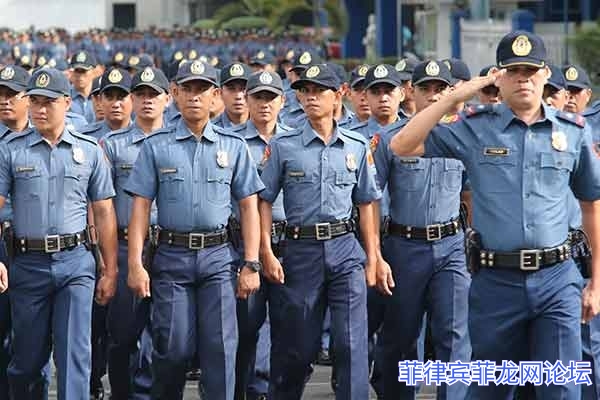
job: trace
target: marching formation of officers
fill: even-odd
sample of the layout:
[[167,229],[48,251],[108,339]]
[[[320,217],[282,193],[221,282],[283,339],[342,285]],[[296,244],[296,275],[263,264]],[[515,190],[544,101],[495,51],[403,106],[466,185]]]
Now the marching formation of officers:
[[[47,398],[53,354],[59,400],[102,399],[102,378],[107,364],[112,399],[182,399],[188,371],[200,369],[199,387],[203,399],[300,399],[320,348],[324,317],[328,314],[331,335],[332,383],[337,399],[368,400],[371,384],[380,399],[415,399],[417,388],[399,382],[399,361],[423,359],[423,332],[429,331],[435,358],[443,362],[488,360],[500,365],[503,360],[591,361],[593,386],[545,384],[518,395],[538,399],[597,399],[600,394],[600,321],[600,261],[590,255],[600,251],[600,102],[587,108],[591,95],[589,76],[578,66],[555,67],[547,64],[544,43],[534,34],[518,31],[507,34],[497,46],[497,63],[473,78],[464,63],[455,59],[357,66],[350,74],[308,50],[296,53],[283,79],[258,52],[250,64],[233,62],[218,70],[208,62],[178,58],[164,71],[151,65],[130,71],[111,65],[96,79],[96,56],[84,50],[73,53],[68,75],[54,68],[39,68],[31,74],[18,65],[6,65],[0,72],[0,199],[3,241],[0,270],[0,399],[39,400]],[[515,385],[439,385],[438,399],[512,399]],[[464,105],[478,96],[479,105]]]

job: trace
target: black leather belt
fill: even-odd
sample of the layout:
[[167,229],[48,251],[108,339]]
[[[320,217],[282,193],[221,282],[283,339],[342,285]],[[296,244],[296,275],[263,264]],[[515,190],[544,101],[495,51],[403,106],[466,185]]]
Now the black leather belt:
[[160,231],[158,238],[160,243],[166,243],[170,245],[184,247],[193,250],[198,250],[223,244],[229,241],[229,237],[226,230],[221,231],[205,233],[181,233],[170,231]]
[[[284,232],[285,228],[287,224],[287,221],[276,221],[272,223],[271,236],[274,237],[281,237]],[[230,225],[231,229],[237,233],[237,232],[241,232],[241,227],[239,223],[236,219],[232,219],[231,221],[230,219]]]
[[[128,228],[118,228],[117,234],[118,240],[128,241]],[[153,236],[153,233],[156,226],[155,225],[149,227],[148,234],[146,237],[146,239]]]
[[340,236],[355,230],[355,226],[353,221],[349,220],[335,223],[320,223],[309,226],[287,226],[285,230],[286,234],[286,239],[290,239],[294,240],[303,239],[329,240],[335,237]]
[[480,250],[480,266],[490,268],[515,269],[528,272],[536,271],[542,268],[550,267],[571,257],[571,252],[568,240],[561,245],[556,247],[543,249],[527,249],[516,252],[495,252],[491,250]]
[[74,248],[82,244],[87,243],[88,239],[85,230],[74,234],[56,235],[47,235],[44,239],[17,238],[15,245],[16,250],[22,253],[30,252],[31,251],[49,253],[53,253]]
[[400,224],[390,223],[388,230],[388,234],[401,236],[407,239],[434,241],[450,236],[455,235],[460,231],[460,226],[458,220],[453,220],[444,224],[437,224],[429,225],[423,228],[419,227],[414,227]]

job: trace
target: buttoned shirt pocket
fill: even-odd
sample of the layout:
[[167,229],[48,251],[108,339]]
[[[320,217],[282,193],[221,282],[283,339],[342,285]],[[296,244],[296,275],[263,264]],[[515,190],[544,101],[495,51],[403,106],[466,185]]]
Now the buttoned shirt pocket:
[[159,195],[164,196],[164,199],[170,202],[175,202],[181,200],[184,191],[185,183],[185,178],[183,172],[178,168],[172,167],[174,168],[159,168],[159,185],[160,183]]
[[517,171],[517,154],[512,149],[504,148],[484,148],[477,161],[477,169],[476,174],[479,178],[479,186],[484,192],[493,193],[509,193],[515,191],[515,184],[518,179],[518,175],[521,171]]
[[41,193],[46,189],[43,181],[41,168],[37,165],[32,165],[30,166],[16,166],[13,172],[14,176],[14,186],[12,194],[16,200],[26,200],[34,198],[38,199]]
[[132,164],[118,164],[116,167],[115,175],[116,177],[115,181],[115,185],[118,189],[122,190],[126,183],[132,170],[133,166]]
[[335,176],[335,180],[336,192],[336,197],[339,196],[341,201],[345,199],[351,198],[352,192],[357,182],[357,177],[355,171],[342,170],[344,171],[336,171]]
[[412,157],[394,157],[393,163],[395,172],[393,176],[396,181],[396,186],[398,190],[411,191],[423,190],[426,183],[426,160]]
[[320,209],[320,200],[316,200],[317,204],[311,204],[314,199],[320,199],[320,185],[316,184],[316,178],[310,172],[305,170],[300,165],[290,164],[285,171],[285,175],[283,179],[283,184],[285,211],[287,216],[297,217],[306,215],[310,211],[308,208]]
[[206,195],[209,203],[220,205],[231,201],[231,192],[232,170],[228,168],[217,168],[208,172],[207,183],[207,188]]
[[90,167],[82,165],[67,165],[64,174],[65,179],[64,188],[67,200],[76,201],[86,201],[87,197],[87,191],[90,174],[91,172]]
[[541,195],[552,197],[561,197],[564,193],[564,189],[569,183],[570,173],[573,171],[575,158],[573,154],[565,152],[540,153],[539,190]]
[[444,159],[444,178],[443,180],[445,189],[452,191],[456,191],[461,189],[462,185],[462,179],[464,168],[463,164],[459,160],[453,159]]

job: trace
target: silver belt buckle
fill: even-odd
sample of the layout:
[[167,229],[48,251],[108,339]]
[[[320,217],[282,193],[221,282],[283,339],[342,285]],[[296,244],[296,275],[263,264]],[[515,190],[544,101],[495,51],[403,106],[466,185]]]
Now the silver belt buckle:
[[204,248],[205,235],[201,233],[190,233],[188,236],[188,248],[194,250],[199,250]]
[[331,228],[331,224],[329,223],[318,223],[316,224],[315,225],[315,230],[316,240],[328,240],[332,238]]
[[540,252],[539,250],[520,250],[520,270],[525,271],[536,271],[540,269],[540,262],[538,256]]
[[438,240],[442,238],[442,234],[441,229],[442,228],[441,224],[436,224],[432,225],[428,225],[426,228],[426,237],[427,241],[433,241]]
[[46,235],[44,238],[44,249],[46,253],[52,253],[59,252],[60,250],[60,235]]

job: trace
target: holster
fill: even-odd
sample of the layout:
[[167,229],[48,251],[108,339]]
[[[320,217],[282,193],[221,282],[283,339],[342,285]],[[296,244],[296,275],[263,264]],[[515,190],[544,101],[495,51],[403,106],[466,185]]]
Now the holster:
[[385,216],[380,226],[380,239],[383,243],[383,239],[388,236],[390,221],[391,223],[391,217],[389,216]]
[[15,239],[14,230],[11,221],[3,221],[2,224],[2,233],[1,231],[3,242],[3,246],[5,246],[5,250],[7,255],[8,263],[10,264],[14,261],[15,251]]
[[480,234],[471,228],[467,228],[465,231],[465,252],[468,271],[472,274],[476,274],[480,269],[480,261],[481,241]]
[[469,221],[468,216],[469,218],[469,214],[468,209],[466,203],[462,202],[460,203],[459,212],[459,221],[462,226],[464,232],[465,231],[466,233],[467,228],[470,228]]
[[230,240],[235,249],[239,249],[242,245],[242,237],[241,226],[240,222],[236,219],[234,215],[231,215],[228,220],[227,231],[229,235]]
[[571,255],[573,259],[578,266],[582,275],[585,279],[589,279],[591,277],[592,259],[592,255],[591,248],[587,234],[581,229],[576,229],[569,232]]
[[150,271],[152,267],[154,258],[158,247],[158,241],[160,229],[157,225],[152,225],[149,229],[148,245],[145,251],[144,256],[142,261],[144,268],[148,271]]
[[95,261],[96,267],[96,278],[98,279],[102,274],[104,267],[104,263],[100,249],[98,243],[99,240],[96,228],[92,225],[86,225],[86,231],[87,239],[85,245],[88,250],[91,251]]

